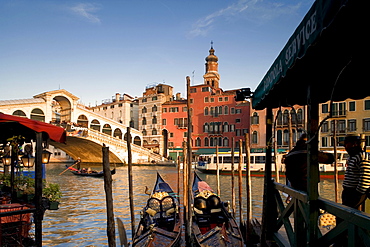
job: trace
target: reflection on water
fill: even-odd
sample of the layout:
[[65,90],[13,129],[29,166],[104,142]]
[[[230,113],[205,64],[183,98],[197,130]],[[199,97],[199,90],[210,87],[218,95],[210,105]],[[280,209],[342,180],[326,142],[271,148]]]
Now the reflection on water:
[[[61,175],[58,174],[65,169],[64,164],[49,164],[47,167],[47,181],[52,182],[59,183],[63,193],[63,196],[59,210],[54,211],[46,210],[43,224],[43,246],[107,246],[108,241],[106,231],[106,207],[104,187],[104,178],[82,177],[76,176],[68,172],[68,171]],[[175,167],[160,167],[134,166],[133,171],[134,197],[136,225],[138,224],[140,216],[140,212],[148,197],[144,192],[147,185],[150,190],[153,186],[156,178],[156,172],[159,171],[163,178],[177,191],[177,171]],[[113,177],[114,216],[121,218],[127,231],[128,238],[131,238],[130,212],[129,205],[127,171],[127,167],[117,167],[117,173]],[[253,217],[261,218],[262,212],[263,178],[259,177],[252,177],[252,195]],[[221,196],[224,201],[231,201],[231,176],[220,176],[221,192]],[[321,196],[328,199],[334,200],[334,184],[332,180],[322,180],[320,184]],[[200,177],[209,183],[214,190],[217,190],[217,185],[216,176],[199,173]],[[245,195],[245,177],[243,177],[243,195]],[[235,176],[235,186],[238,186],[238,178]],[[118,232],[116,229],[117,243],[119,243]],[[182,182],[180,186],[180,191],[182,191]],[[238,189],[234,192],[238,195]],[[242,204],[246,204],[245,198]],[[281,183],[285,183],[283,178]]]

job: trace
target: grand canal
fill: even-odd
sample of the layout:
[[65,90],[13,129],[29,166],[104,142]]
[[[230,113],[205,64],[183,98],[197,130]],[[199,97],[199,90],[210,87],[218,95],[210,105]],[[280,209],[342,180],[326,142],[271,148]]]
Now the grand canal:
[[[60,184],[63,194],[60,209],[55,211],[46,211],[43,223],[43,246],[107,246],[105,197],[104,186],[104,180],[101,178],[83,177],[78,177],[68,172],[59,175],[65,168],[64,164],[51,163],[47,165],[47,181]],[[154,185],[157,171],[161,174],[164,179],[177,191],[177,169],[173,167],[153,166],[155,167],[141,166],[133,166],[134,201],[136,216],[136,225],[139,222],[140,212],[148,197],[144,192],[145,185],[150,188]],[[117,167],[117,172],[113,177],[114,216],[122,219],[125,225],[127,232],[128,238],[131,239],[127,171],[127,167]],[[260,218],[262,213],[262,204],[263,178],[259,177],[252,177],[252,193],[253,217]],[[320,182],[321,197],[334,200],[334,185],[333,180],[326,179]],[[221,195],[222,199],[231,201],[231,176],[221,176],[220,180],[221,184]],[[211,185],[216,190],[216,175],[206,175],[200,173],[199,175]],[[116,229],[117,241],[117,245],[119,243],[118,232]],[[237,186],[238,181],[235,177],[235,183]],[[245,190],[244,184],[242,189]],[[243,176],[243,183],[245,179]]]

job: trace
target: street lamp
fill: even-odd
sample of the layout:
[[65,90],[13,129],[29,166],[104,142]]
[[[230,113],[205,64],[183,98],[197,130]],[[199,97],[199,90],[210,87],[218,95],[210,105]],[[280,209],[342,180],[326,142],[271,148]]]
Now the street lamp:
[[49,163],[50,155],[51,157],[51,152],[47,151],[48,150],[43,150],[42,155],[42,164],[47,164]]
[[24,167],[26,168],[30,168],[34,166],[35,161],[35,157],[33,157],[30,155],[25,155],[21,157],[22,162]]
[[2,157],[2,162],[4,166],[6,165],[7,166],[11,165],[11,156],[7,155]]

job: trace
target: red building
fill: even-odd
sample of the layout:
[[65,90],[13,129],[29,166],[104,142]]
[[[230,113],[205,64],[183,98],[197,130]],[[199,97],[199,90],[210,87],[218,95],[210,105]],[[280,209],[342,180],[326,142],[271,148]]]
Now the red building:
[[[250,101],[236,102],[234,98],[237,90],[228,90],[224,91],[220,86],[220,76],[218,72],[218,58],[214,53],[215,51],[212,46],[206,59],[204,79],[204,84],[196,85],[190,87],[190,104],[192,119],[192,143],[193,151],[198,153],[214,151],[216,146],[230,150],[233,138],[236,143],[240,139],[244,139],[244,133],[249,132],[250,124]],[[162,114],[163,122],[163,128],[167,129],[169,134],[168,139],[168,147],[171,156],[175,157],[181,150],[183,141],[186,140],[187,128],[186,122],[187,116],[186,100],[181,100],[177,99],[163,104]]]

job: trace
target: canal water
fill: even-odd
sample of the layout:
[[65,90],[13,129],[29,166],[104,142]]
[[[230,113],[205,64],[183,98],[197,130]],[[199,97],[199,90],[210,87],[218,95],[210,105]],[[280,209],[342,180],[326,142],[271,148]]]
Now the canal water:
[[[65,168],[65,164],[52,163],[47,165],[46,181],[60,184],[63,195],[59,210],[52,211],[48,210],[45,213],[43,223],[43,246],[108,246],[106,228],[106,207],[104,187],[104,178],[82,177],[76,176],[67,171],[61,175],[59,175]],[[155,182],[157,170],[170,185],[177,192],[177,170],[175,167],[153,166],[133,166],[134,199],[136,220],[136,225],[138,224],[140,216],[140,212],[145,204],[148,196],[145,192],[145,185],[151,190]],[[114,216],[121,218],[125,226],[129,240],[131,240],[131,234],[130,215],[128,191],[128,176],[127,167],[117,167],[117,171],[113,178]],[[257,218],[261,218],[262,214],[263,177],[252,177],[252,197],[253,217]],[[334,180],[326,179],[320,182],[320,196],[334,201]],[[221,192],[221,197],[223,201],[231,201],[231,176],[220,176]],[[217,183],[215,175],[209,175],[198,173],[202,179],[208,182],[215,191],[217,190]],[[117,242],[117,247],[119,243],[118,231],[116,228]],[[243,184],[243,195],[245,195],[245,184]],[[235,184],[238,185],[238,180],[235,176]],[[284,179],[281,179],[280,183],[285,183]],[[182,200],[182,192],[180,192],[180,200]],[[235,194],[238,195],[237,188]],[[245,198],[243,204],[247,202]],[[245,182],[245,176],[242,181]]]

